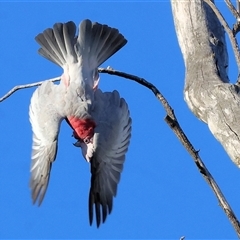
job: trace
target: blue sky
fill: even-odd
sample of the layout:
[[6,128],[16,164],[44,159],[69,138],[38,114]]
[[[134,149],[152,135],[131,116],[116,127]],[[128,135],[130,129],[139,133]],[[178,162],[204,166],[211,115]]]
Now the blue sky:
[[[236,234],[209,187],[199,173],[191,158],[164,121],[165,111],[151,92],[147,89],[131,81],[101,73],[100,88],[104,91],[118,90],[128,103],[133,121],[132,137],[112,213],[101,227],[97,229],[95,223],[90,227],[88,221],[88,197],[90,182],[89,165],[85,162],[79,149],[72,146],[74,140],[71,136],[72,132],[66,123],[62,124],[59,140],[59,147],[57,159],[53,165],[49,187],[41,208],[32,205],[29,186],[31,149],[32,139],[31,127],[28,118],[28,109],[31,96],[35,88],[20,90],[0,104],[0,154],[0,238],[32,238],[36,239],[79,238],[91,239],[152,238],[178,239],[185,235],[187,239],[200,238],[237,238]],[[200,155],[222,190],[236,214],[240,218],[240,171],[231,161],[221,146],[210,133],[207,126],[195,118],[188,108],[183,99],[184,75],[185,71],[182,57],[178,44],[173,23],[170,3],[166,1],[150,2],[96,2],[20,2],[0,2],[0,40],[1,44],[0,65],[0,95],[2,96],[15,85],[30,83],[58,76],[62,73],[61,69],[37,54],[38,45],[34,39],[37,34],[57,22],[73,21],[78,25],[80,21],[86,18],[118,28],[128,41],[127,45],[101,66],[105,67],[110,66],[115,69],[143,77],[154,84],[164,95],[174,109],[181,126],[196,149],[200,149]],[[237,75],[232,51],[230,51],[230,78],[233,83]],[[217,1],[218,5],[232,25],[233,19],[223,1]]]

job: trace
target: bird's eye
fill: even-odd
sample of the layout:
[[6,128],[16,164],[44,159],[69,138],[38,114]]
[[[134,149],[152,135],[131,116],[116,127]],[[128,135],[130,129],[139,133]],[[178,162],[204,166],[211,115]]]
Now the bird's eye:
[[85,140],[84,138],[84,143],[87,144],[91,141],[87,138]]

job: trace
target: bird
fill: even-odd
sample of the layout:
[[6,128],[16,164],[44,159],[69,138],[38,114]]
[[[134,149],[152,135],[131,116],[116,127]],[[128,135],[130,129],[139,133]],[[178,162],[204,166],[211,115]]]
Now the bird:
[[64,119],[73,131],[73,136],[77,141],[74,145],[81,148],[83,157],[90,165],[91,177],[89,195],[89,222],[91,226],[95,215],[97,227],[106,221],[107,216],[111,213],[113,206],[113,199],[117,193],[117,188],[130,142],[132,126],[132,121],[127,103],[117,90],[110,92],[102,92],[99,88],[99,78],[98,67],[109,58],[123,47],[127,42],[124,36],[115,28],[85,19],[79,25],[79,31],[76,35],[77,28],[74,22],[58,23],[54,24],[52,28],[48,28],[34,38],[40,46],[38,53],[45,58],[61,67],[63,71],[59,85],[49,81],[44,81],[34,92],[31,98],[29,109],[29,118],[32,130],[32,143],[30,187],[33,204],[41,205],[48,187],[51,169],[57,155],[59,129]]

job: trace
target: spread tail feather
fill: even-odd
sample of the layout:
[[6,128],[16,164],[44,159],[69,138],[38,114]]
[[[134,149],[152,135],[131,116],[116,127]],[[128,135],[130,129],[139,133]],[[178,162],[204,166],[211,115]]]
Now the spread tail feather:
[[58,23],[54,24],[53,28],[49,28],[47,29],[42,33],[38,34],[35,38],[35,40],[39,43],[41,47],[38,52],[41,55],[56,64],[62,67],[67,62],[71,60],[71,61],[75,61],[77,60],[77,56],[74,49],[74,45],[76,40],[75,37],[76,29],[76,25],[71,21],[63,24],[62,23]]
[[117,29],[104,25],[97,23],[93,23],[87,19],[81,22],[79,28],[79,32],[78,37],[75,37],[76,31],[76,25],[72,21],[65,23],[58,23],[54,24],[53,28],[49,28],[44,31],[36,36],[35,40],[40,44],[39,54],[51,61],[62,67],[66,63],[71,63],[81,61],[81,64],[85,67],[90,71],[94,70],[97,68],[105,61],[124,46],[127,42],[123,35],[119,33]]
[[79,34],[77,40],[76,47],[76,51],[79,56],[82,56],[83,65],[87,67],[89,70],[93,70],[100,66],[104,62],[110,57],[124,46],[128,42],[124,37],[117,29],[109,27],[110,26],[100,24],[96,22],[92,23],[90,20],[86,19],[80,23],[79,30]]

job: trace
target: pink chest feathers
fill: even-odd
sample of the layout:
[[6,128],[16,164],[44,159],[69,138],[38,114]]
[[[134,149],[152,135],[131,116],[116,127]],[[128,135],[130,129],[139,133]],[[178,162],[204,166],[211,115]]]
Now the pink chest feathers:
[[89,119],[80,119],[73,116],[69,117],[68,116],[68,120],[70,124],[74,131],[73,134],[76,139],[83,139],[81,140],[87,139],[91,139],[94,134],[94,129],[96,126],[95,122],[93,120]]

